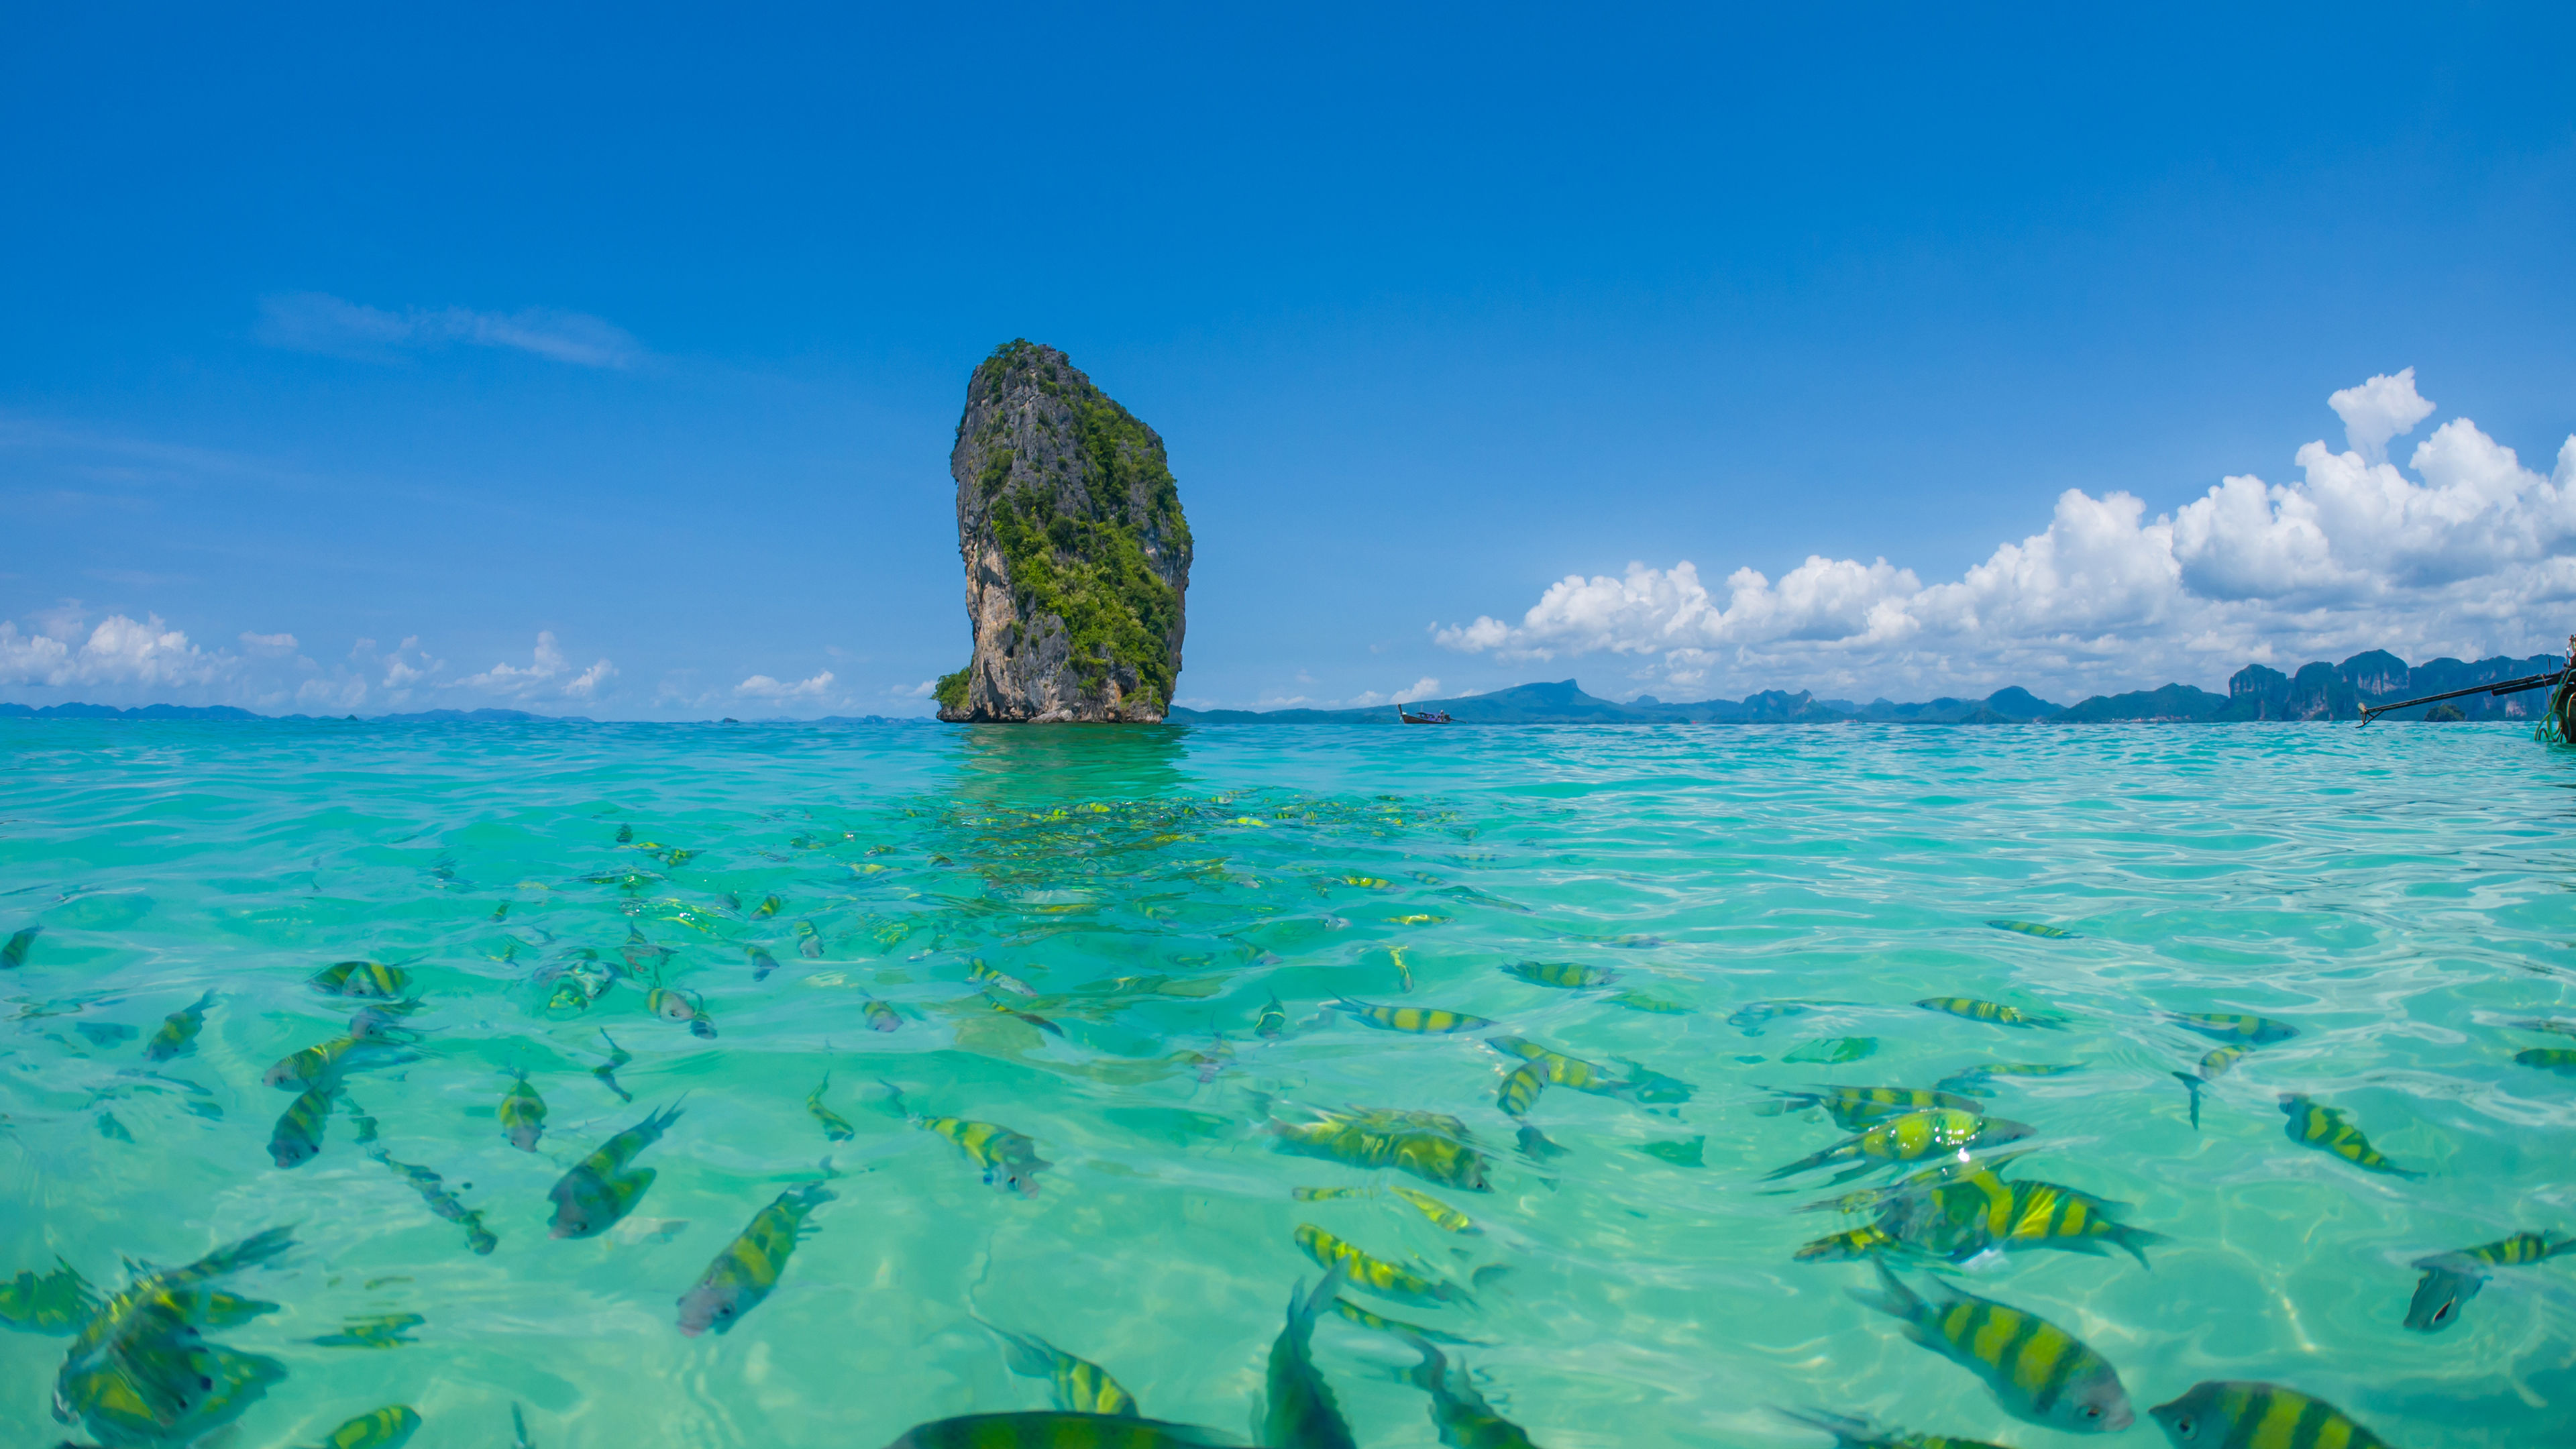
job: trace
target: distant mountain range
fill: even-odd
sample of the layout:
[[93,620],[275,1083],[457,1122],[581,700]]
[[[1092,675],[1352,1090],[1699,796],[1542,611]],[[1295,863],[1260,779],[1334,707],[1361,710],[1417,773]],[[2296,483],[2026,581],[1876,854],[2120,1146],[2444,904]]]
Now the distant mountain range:
[[[583,717],[551,716],[516,710],[485,708],[466,711],[447,709],[373,716],[362,721],[356,714],[339,717],[302,715],[266,716],[232,706],[184,706],[157,704],[126,709],[82,703],[37,707],[0,702],[0,719],[199,720],[224,721],[296,721],[337,723],[402,724],[505,723],[594,724],[599,722]],[[814,720],[769,720],[750,723],[840,724],[922,723],[926,721],[869,716],[856,717],[833,716]],[[728,718],[719,723],[740,725],[744,721]]]
[[[302,715],[266,716],[232,706],[184,706],[157,704],[125,709],[77,702],[43,707],[0,703],[0,718],[147,720],[341,720],[359,722],[356,715],[340,717]],[[546,716],[517,710],[489,709],[466,711],[446,709],[371,717],[368,723],[593,723],[586,718]]]
[[[2443,658],[2412,667],[2393,654],[2374,650],[2335,664],[2314,661],[2287,675],[2263,665],[2248,665],[2230,678],[2228,694],[2217,694],[2179,683],[2060,706],[2012,686],[1979,700],[1944,698],[1922,703],[1816,699],[1810,692],[1765,691],[1737,700],[1666,703],[1648,695],[1623,704],[1585,694],[1573,680],[1517,686],[1483,695],[1409,703],[1412,712],[1446,711],[1460,724],[1631,723],[1833,723],[1990,724],[2143,722],[2220,723],[2266,720],[2357,720],[2362,706],[2558,671],[2568,662],[2559,656],[2498,657],[2472,662]],[[1176,722],[1397,723],[1394,705],[1364,709],[1171,710]],[[2535,717],[2548,695],[2537,691],[2498,698],[2483,695],[2391,713],[2385,719],[2521,719]]]
[[[2313,661],[2290,674],[2252,663],[2233,675],[2223,696],[2179,683],[2061,706],[2012,686],[1975,701],[1944,697],[1923,703],[1820,701],[1808,692],[1763,691],[1740,699],[1668,704],[1648,695],[1623,703],[1588,695],[1573,681],[1525,684],[1477,696],[1413,702],[1404,707],[1417,712],[1445,710],[1460,724],[1687,723],[1772,724],[1834,723],[1991,724],[2146,722],[2199,723],[2358,719],[2362,706],[2559,671],[2568,662],[2559,656],[2497,657],[2471,662],[2441,657],[2413,667],[2392,653],[2373,650],[2334,664]],[[312,720],[311,715],[263,716],[231,706],[194,707],[158,704],[128,709],[78,703],[41,707],[0,703],[0,719]],[[1172,722],[1395,724],[1392,705],[1364,709],[1198,710],[1176,707],[1168,713]],[[2536,718],[2548,695],[2534,691],[2505,697],[2479,695],[2384,715],[2384,719],[2504,720]],[[365,723],[595,723],[585,718],[547,716],[507,709],[443,710],[376,716]],[[847,724],[922,723],[872,716],[752,723]]]

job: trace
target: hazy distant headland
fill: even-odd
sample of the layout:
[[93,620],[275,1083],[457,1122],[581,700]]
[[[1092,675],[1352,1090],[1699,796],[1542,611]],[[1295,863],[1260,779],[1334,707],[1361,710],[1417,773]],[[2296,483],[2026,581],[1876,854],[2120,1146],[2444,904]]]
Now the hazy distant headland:
[[[1488,724],[1661,723],[1787,724],[1861,722],[1932,724],[1990,724],[2139,722],[2220,723],[2272,720],[2352,720],[2368,704],[2471,687],[2561,669],[2567,661],[2559,656],[2497,657],[2471,662],[2441,657],[2412,667],[2394,654],[2374,649],[2336,664],[2313,662],[2290,674],[2251,663],[2231,677],[2225,695],[2174,682],[2154,690],[2090,697],[2069,707],[2052,703],[2014,685],[1981,699],[1944,698],[1918,703],[1816,699],[1811,692],[1764,691],[1736,700],[1666,703],[1648,695],[1622,703],[1585,694],[1573,680],[1523,685],[1482,695],[1407,703],[1416,713],[1445,709],[1456,722]],[[1172,710],[1178,722],[1396,723],[1396,708],[1392,705],[1360,709]],[[2534,718],[2548,696],[2534,692],[2497,698],[2483,695],[2388,714],[2382,718],[2492,720]]]

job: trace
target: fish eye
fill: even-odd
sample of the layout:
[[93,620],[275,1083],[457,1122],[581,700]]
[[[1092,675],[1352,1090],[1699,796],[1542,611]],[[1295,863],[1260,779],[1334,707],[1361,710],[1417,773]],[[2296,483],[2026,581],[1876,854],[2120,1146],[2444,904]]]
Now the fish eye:
[[2097,1406],[2086,1405],[2083,1410],[2084,1416],[2089,1419],[2099,1419],[2103,1411]]
[[2195,1421],[2190,1417],[2186,1415],[2176,1417],[2172,1425],[2176,1433],[2188,1437],[2194,1433]]

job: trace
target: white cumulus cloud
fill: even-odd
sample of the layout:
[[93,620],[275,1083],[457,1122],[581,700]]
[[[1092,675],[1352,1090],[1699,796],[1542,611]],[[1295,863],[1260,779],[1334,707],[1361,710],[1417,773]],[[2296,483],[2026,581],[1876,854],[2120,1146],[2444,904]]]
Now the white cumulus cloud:
[[2273,485],[2251,474],[2227,477],[2172,513],[2152,517],[2133,495],[2062,492],[2046,529],[2006,544],[1955,580],[1930,583],[1891,562],[1810,557],[1779,579],[1741,567],[1712,590],[1689,560],[1660,568],[1632,561],[1622,575],[1570,575],[1547,588],[1516,622],[1488,616],[1431,631],[1440,646],[1517,661],[1599,653],[1633,658],[1632,677],[1662,684],[1964,691],[2013,683],[2065,691],[2221,677],[2249,659],[2305,660],[2385,646],[2417,660],[2437,654],[2529,653],[2556,638],[2576,589],[2576,436],[2561,446],[2551,477],[2534,472],[2467,418],[2450,419],[2415,447],[2404,472],[2380,455],[2434,412],[2408,370],[2335,393],[2329,402],[2348,428],[2345,451],[2314,441],[2296,451],[2297,480]]
[[489,694],[519,699],[558,698],[587,701],[598,697],[603,686],[617,674],[614,665],[604,657],[577,674],[570,674],[570,665],[552,631],[539,632],[530,666],[521,667],[499,662],[490,669],[457,681],[460,685]]
[[320,293],[298,293],[264,298],[255,335],[268,345],[363,360],[389,360],[406,351],[456,344],[515,349],[563,363],[596,368],[625,368],[640,360],[643,350],[632,335],[597,316],[540,308],[508,313],[479,311],[458,307],[387,310]]
[[13,621],[0,621],[0,684],[30,684],[58,688],[77,685],[119,685],[161,687],[204,685],[233,672],[239,661],[230,655],[204,652],[154,614],[139,622],[119,613],[100,622],[82,641],[60,614],[49,619],[43,633],[22,634]]
[[827,670],[801,681],[786,683],[766,675],[754,674],[735,686],[734,693],[739,697],[784,701],[820,698],[832,685],[835,676]]
[[2392,438],[2406,434],[2435,411],[2435,404],[2419,396],[2412,366],[2394,375],[2375,375],[2361,385],[2331,393],[2327,402],[2345,424],[2349,449],[2375,462],[2384,457],[2385,444]]

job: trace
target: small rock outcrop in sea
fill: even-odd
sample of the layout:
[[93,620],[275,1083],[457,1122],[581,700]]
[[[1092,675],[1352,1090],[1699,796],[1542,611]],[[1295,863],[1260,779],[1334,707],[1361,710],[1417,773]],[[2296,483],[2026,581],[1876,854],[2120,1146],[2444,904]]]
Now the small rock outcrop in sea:
[[940,719],[983,722],[1161,722],[1181,667],[1191,540],[1161,437],[1098,388],[1058,350],[1016,340],[997,349],[973,373],[951,460],[974,654],[965,668],[937,682]]

